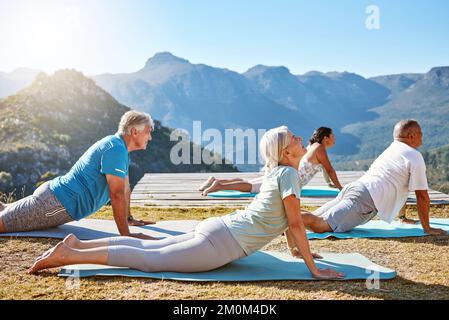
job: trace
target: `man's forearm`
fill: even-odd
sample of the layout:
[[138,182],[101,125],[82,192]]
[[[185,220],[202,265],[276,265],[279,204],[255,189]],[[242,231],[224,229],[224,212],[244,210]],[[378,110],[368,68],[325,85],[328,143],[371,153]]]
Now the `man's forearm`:
[[426,230],[430,228],[429,214],[430,204],[428,200],[417,198],[417,206],[419,218],[421,223],[422,227]]
[[127,196],[123,193],[119,193],[111,196],[111,201],[113,212],[114,218],[119,232],[121,236],[126,236],[130,234],[128,223],[128,216],[129,214],[128,209],[128,205]]
[[125,197],[126,199],[127,216],[127,218],[131,216],[130,198],[131,196],[131,190],[128,190],[126,193]]

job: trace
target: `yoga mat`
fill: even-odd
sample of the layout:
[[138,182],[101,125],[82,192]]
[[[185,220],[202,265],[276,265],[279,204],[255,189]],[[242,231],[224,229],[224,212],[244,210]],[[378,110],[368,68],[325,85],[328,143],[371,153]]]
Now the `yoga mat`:
[[[62,239],[66,236],[71,233],[75,234],[79,239],[86,240],[118,236],[119,234],[115,222],[112,220],[83,219],[79,221],[74,221],[51,229],[18,233],[0,233],[0,237],[18,237],[57,238]],[[191,220],[169,220],[165,221],[160,221],[155,224],[142,227],[130,227],[130,233],[142,233],[157,238],[164,238],[168,236],[174,236],[190,232],[194,230],[199,221]]]
[[[59,227],[41,231],[35,231],[19,233],[8,233],[0,234],[0,237],[31,237],[56,238],[63,239],[67,234],[74,233],[79,239],[86,240],[115,236],[119,235],[114,221],[108,220],[83,219],[79,221],[66,224]],[[390,238],[411,237],[426,236],[419,223],[415,225],[403,224],[396,220],[391,224],[378,220],[371,220],[367,224],[359,226],[348,232],[344,233],[326,233],[320,234],[307,231],[307,235],[309,239],[323,239],[333,237],[341,239],[362,238]],[[143,227],[130,227],[131,232],[136,233],[143,233],[158,238],[177,235],[193,231],[199,222],[195,220],[168,220],[166,221],[161,221],[156,224]],[[445,219],[431,218],[431,227],[444,229],[449,232],[449,219]]]
[[[308,186],[302,188],[301,192],[301,196],[306,197],[336,197],[340,191],[337,189],[324,186],[306,187]],[[254,197],[258,194],[254,193],[244,192],[233,190],[224,190],[220,191],[214,192],[208,194],[209,197],[218,198],[235,198],[250,197]]]
[[[309,239],[323,239],[333,237],[341,239],[362,238],[390,238],[413,237],[428,236],[424,232],[420,223],[414,225],[404,224],[398,221],[394,221],[390,224],[380,220],[372,220],[365,224],[360,226],[359,226],[348,232],[342,233],[323,233],[323,234],[308,232],[307,235]],[[449,232],[449,219],[430,218],[431,227],[442,229]]]
[[336,188],[333,188],[325,186],[309,186],[311,187],[306,186],[301,188],[301,196],[304,197],[335,197],[339,194],[340,190]]
[[[276,280],[314,280],[302,259],[296,259],[287,254],[278,252],[258,251],[249,256],[233,262],[220,268],[211,271],[194,273],[164,272],[156,272],[148,273],[132,269],[95,265],[72,265],[62,269],[58,276],[65,277],[115,276],[178,280],[183,281],[251,281]],[[330,253],[322,253],[323,259],[315,260],[318,268],[332,268],[338,271],[344,272],[346,276],[343,280],[367,279],[393,279],[396,275],[396,271],[375,264],[361,254],[355,253],[342,254]]]
[[222,191],[211,192],[213,193],[208,193],[207,197],[218,198],[239,198],[250,197],[254,197],[258,194],[256,193],[244,192],[233,190],[220,190]]

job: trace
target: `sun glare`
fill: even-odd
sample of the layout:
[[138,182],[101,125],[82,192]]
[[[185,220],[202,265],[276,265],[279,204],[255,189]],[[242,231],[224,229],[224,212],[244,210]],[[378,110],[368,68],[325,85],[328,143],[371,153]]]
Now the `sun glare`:
[[80,52],[81,32],[80,12],[78,8],[74,6],[48,6],[47,8],[41,7],[30,8],[21,14],[18,20],[16,31],[17,35],[16,39],[21,42],[19,48],[24,51],[21,55],[26,55],[28,60],[34,65],[39,66],[50,72],[65,66],[71,66],[74,60],[72,59]]

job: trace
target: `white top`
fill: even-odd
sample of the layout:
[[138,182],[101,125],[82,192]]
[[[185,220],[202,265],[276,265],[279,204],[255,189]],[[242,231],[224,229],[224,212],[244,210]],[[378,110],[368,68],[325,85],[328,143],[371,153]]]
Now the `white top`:
[[222,217],[224,222],[233,236],[240,245],[247,255],[259,249],[281,234],[288,228],[288,224],[286,214],[282,200],[291,195],[295,195],[299,200],[301,190],[297,170],[292,167],[284,166],[280,166],[273,169],[265,178],[262,184],[260,192],[248,206],[243,210],[238,210],[233,213]]
[[378,211],[378,217],[390,224],[398,214],[408,198],[408,193],[418,190],[428,190],[428,185],[426,175],[426,168],[424,160],[420,152],[404,143],[398,141],[394,141],[373,163],[367,172],[359,179],[367,188],[371,196]]
[[316,164],[314,164],[306,160],[301,160],[298,171],[298,173],[300,181],[300,185],[303,186],[307,185],[310,181],[315,175],[316,173],[322,169],[322,165],[320,163]]
[[[314,164],[306,160],[301,160],[297,173],[299,178],[299,183],[301,188],[310,182],[310,180],[314,177],[316,173],[322,169],[322,164]],[[248,180],[251,185],[251,193],[259,193],[262,184],[264,180],[264,176],[263,176]]]

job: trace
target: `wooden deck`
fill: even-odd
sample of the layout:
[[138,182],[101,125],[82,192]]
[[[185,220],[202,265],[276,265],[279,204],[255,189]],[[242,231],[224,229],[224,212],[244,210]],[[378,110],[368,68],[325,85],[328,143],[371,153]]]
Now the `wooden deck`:
[[[131,196],[131,204],[139,206],[176,207],[213,207],[217,206],[228,207],[237,207],[244,206],[251,202],[253,198],[214,198],[202,196],[198,189],[203,182],[212,175],[217,178],[235,178],[252,179],[261,175],[257,172],[234,172],[230,173],[156,173],[146,174],[137,184],[134,189]],[[362,171],[339,171],[337,174],[342,184],[344,185],[356,180],[365,173]],[[449,205],[449,195],[439,192],[430,189],[429,194],[431,199],[431,203]],[[326,197],[315,197],[313,198],[305,197],[301,199],[303,205],[312,206],[320,206],[333,199]],[[318,186],[326,185],[325,180],[320,172],[309,182],[308,186]],[[415,204],[416,200],[414,193],[410,193],[408,203]]]

